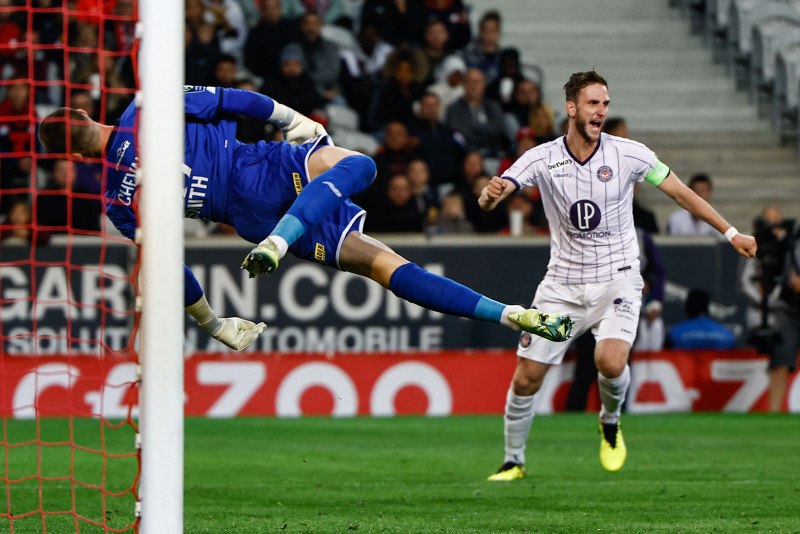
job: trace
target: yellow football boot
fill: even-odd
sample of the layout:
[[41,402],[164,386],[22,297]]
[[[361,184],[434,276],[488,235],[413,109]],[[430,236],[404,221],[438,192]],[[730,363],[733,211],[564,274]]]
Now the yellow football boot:
[[600,423],[601,444],[600,445],[600,460],[602,465],[607,471],[614,472],[619,470],[625,463],[627,452],[619,421],[617,423],[609,424]]
[[497,472],[488,477],[488,481],[509,481],[522,478],[525,476],[525,469],[523,465],[511,462],[507,462],[501,465]]

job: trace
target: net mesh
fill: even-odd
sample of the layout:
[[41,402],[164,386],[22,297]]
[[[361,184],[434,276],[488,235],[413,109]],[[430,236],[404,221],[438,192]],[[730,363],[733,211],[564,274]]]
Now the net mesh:
[[136,532],[138,521],[135,516],[140,460],[137,445],[138,359],[134,343],[139,322],[135,308],[138,265],[135,249],[101,216],[106,167],[101,161],[80,161],[44,153],[35,136],[43,118],[62,105],[82,109],[98,121],[112,125],[133,98],[136,86],[136,3],[132,0],[0,0],[0,269],[0,413],[2,417],[2,451],[0,477],[0,531],[15,532]]

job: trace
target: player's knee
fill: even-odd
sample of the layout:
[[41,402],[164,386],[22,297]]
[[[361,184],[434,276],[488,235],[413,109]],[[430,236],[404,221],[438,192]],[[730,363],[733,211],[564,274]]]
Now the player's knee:
[[604,358],[600,357],[596,359],[596,365],[601,375],[607,378],[616,378],[622,375],[627,364],[627,359],[613,358]]
[[516,374],[512,381],[512,388],[515,394],[519,396],[529,396],[535,394],[540,388],[542,384],[543,378],[525,375]]
[[356,189],[360,191],[364,189],[373,183],[376,177],[376,173],[377,169],[374,160],[368,156],[359,154],[347,157],[339,162],[338,166],[345,167],[351,172],[356,184]]

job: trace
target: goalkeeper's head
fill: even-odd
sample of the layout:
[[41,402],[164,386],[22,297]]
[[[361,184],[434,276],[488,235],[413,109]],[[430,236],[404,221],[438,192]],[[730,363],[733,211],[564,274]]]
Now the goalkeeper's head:
[[101,130],[103,125],[92,120],[85,111],[62,107],[51,113],[42,121],[39,131],[39,139],[47,152],[55,154],[69,154],[87,157],[102,157]]

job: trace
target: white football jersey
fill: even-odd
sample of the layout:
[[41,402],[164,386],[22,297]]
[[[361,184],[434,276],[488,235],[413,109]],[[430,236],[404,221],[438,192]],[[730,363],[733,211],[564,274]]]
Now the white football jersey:
[[550,261],[545,279],[561,283],[576,284],[608,281],[639,274],[639,248],[633,221],[632,206],[634,182],[641,182],[659,163],[655,154],[641,143],[603,133],[595,151],[586,161],[581,162],[570,152],[564,137],[528,150],[501,176],[521,187],[538,185],[551,233]]

